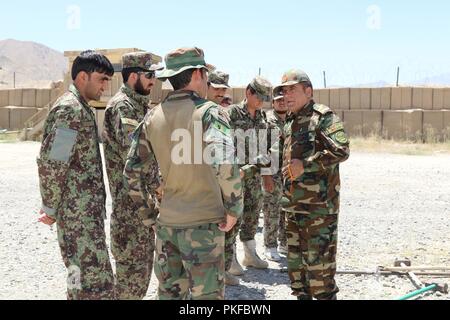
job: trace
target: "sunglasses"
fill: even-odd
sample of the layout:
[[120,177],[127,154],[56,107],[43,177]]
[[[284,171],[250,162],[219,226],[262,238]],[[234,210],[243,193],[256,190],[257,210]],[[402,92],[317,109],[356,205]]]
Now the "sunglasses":
[[141,72],[138,74],[144,74],[145,78],[150,80],[156,77],[156,75],[155,71],[151,71],[149,72]]

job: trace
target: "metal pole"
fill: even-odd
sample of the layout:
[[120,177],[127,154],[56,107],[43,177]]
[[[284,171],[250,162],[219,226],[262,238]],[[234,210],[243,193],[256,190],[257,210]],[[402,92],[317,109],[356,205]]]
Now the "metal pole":
[[399,87],[399,81],[400,71],[400,67],[398,67],[397,70],[397,79],[396,86]]
[[259,70],[259,76],[261,76],[262,69],[260,67]]
[[413,292],[406,295],[397,299],[397,300],[402,301],[407,300],[414,297],[426,292],[433,290],[437,288],[437,285],[435,284],[429,286]]
[[13,75],[13,88],[16,88],[16,72],[14,72]]
[[324,83],[324,88],[326,89],[327,88],[326,75],[326,71],[323,71]]

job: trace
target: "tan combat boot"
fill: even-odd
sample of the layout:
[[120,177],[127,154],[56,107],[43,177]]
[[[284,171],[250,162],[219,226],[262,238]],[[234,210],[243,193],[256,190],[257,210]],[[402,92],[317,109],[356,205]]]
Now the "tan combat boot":
[[255,240],[251,240],[243,243],[244,245],[245,259],[244,257],[243,265],[247,267],[253,267],[259,269],[267,269],[268,267],[268,262],[265,261],[261,259],[258,255],[256,251],[256,242]]
[[236,252],[237,252],[236,244],[235,243],[233,250],[233,254],[232,263],[230,268],[228,271],[231,275],[238,276],[242,276],[244,273],[244,271],[242,267],[237,260]]
[[240,284],[240,280],[235,276],[228,272],[225,272],[225,285],[228,286],[238,286]]

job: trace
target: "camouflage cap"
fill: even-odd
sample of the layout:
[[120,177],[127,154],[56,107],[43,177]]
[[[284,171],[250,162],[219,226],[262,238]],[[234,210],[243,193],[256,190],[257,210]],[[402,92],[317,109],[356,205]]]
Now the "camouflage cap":
[[215,88],[221,88],[226,89],[230,88],[229,83],[228,85],[229,79],[229,75],[223,72],[217,71],[215,71],[210,73],[208,78],[208,82],[210,82],[211,86]]
[[134,52],[123,55],[122,60],[122,69],[133,68],[140,68],[146,71],[155,71],[163,69],[162,65],[157,62],[153,54],[149,52]]
[[254,78],[250,84],[249,85],[255,90],[257,95],[262,101],[269,102],[271,101],[272,85],[269,81],[259,76],[255,78]]
[[280,94],[281,95],[278,95],[274,96],[273,100],[276,101],[283,99],[284,99],[284,96]]
[[204,54],[203,50],[195,47],[191,48],[181,48],[171,52],[165,56],[166,69],[157,76],[160,80],[164,81],[174,76],[179,74],[184,71],[191,69],[200,69],[202,68],[213,71],[213,67],[205,62]]
[[280,90],[284,87],[293,85],[301,83],[309,82],[310,83],[311,81],[309,77],[304,71],[292,69],[288,71],[283,75],[282,79],[282,83],[274,88],[274,91]]

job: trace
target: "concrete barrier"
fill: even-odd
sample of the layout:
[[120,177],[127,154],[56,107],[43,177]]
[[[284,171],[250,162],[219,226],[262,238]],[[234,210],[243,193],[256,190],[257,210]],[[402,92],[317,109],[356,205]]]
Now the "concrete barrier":
[[445,88],[444,91],[443,105],[443,109],[450,109],[450,88]]
[[40,89],[36,90],[36,107],[40,107],[40,108],[44,107],[50,103],[51,89]]
[[433,91],[433,110],[439,110],[443,109],[444,105],[444,88],[434,88]]
[[9,91],[7,90],[0,90],[0,108],[3,107],[10,105],[9,102]]
[[383,136],[388,139],[413,140],[422,140],[423,132],[423,110],[408,110],[402,111],[398,110],[394,111],[383,111]]
[[233,88],[233,104],[235,104],[239,103],[245,99],[246,97],[246,87],[236,87],[238,88]]
[[11,106],[5,108],[9,109],[9,129],[14,131],[15,130],[20,130],[25,128],[25,122],[35,114],[38,112],[38,108],[24,107],[19,107]]
[[361,89],[357,88],[351,88],[350,91],[350,110],[360,110],[362,109],[361,100]]
[[36,89],[23,89],[22,92],[22,104],[16,106],[31,107],[36,108]]
[[9,120],[10,111],[9,108],[0,108],[0,129],[5,129],[9,130],[10,129]]
[[371,89],[369,88],[362,88],[361,90],[360,88],[361,100],[361,107],[359,108],[367,110],[371,109]]
[[378,110],[384,109],[382,107],[381,99],[382,97],[382,88],[375,88],[371,89],[371,109]]
[[450,111],[446,111],[440,110],[442,111],[424,111],[423,129],[424,135],[424,140],[427,142],[434,142],[443,141],[445,133],[444,131],[445,127],[445,113],[450,112]]
[[338,109],[341,110],[343,109],[340,106],[340,98],[339,89],[331,89],[329,90],[330,94],[330,107],[336,110]]
[[401,92],[402,96],[401,101],[401,109],[405,110],[410,109],[411,109],[412,105],[412,88],[410,87],[403,87],[405,88],[401,88]]
[[429,88],[421,88],[415,87],[417,88],[413,88],[412,107],[415,109],[433,110],[433,89]]
[[344,126],[346,131],[350,137],[361,136],[363,135],[363,111],[359,110],[345,110],[343,112]]
[[382,132],[383,111],[379,110],[366,110],[362,111],[362,134],[366,137],[375,135],[376,136],[381,136]]
[[21,89],[13,89],[9,90],[9,105],[12,106],[22,106],[23,100],[23,90]]
[[320,103],[326,105],[326,106],[330,106],[330,90],[328,89],[321,89],[320,92]]
[[339,97],[340,95],[339,104],[339,109],[344,110],[349,110],[350,108],[350,89],[348,88],[341,88],[343,89],[339,89]]

